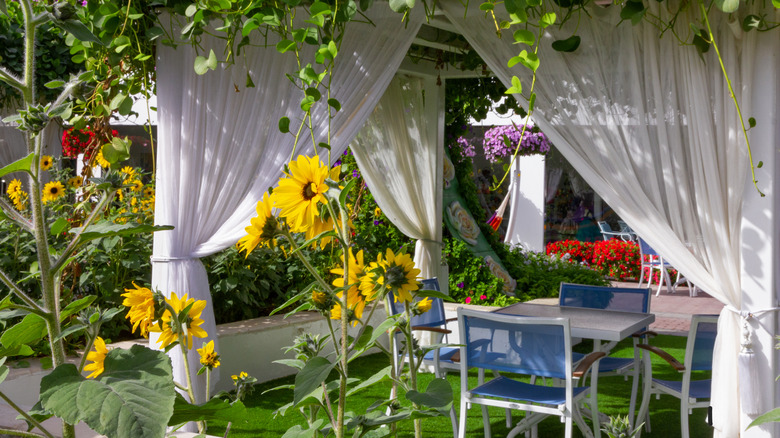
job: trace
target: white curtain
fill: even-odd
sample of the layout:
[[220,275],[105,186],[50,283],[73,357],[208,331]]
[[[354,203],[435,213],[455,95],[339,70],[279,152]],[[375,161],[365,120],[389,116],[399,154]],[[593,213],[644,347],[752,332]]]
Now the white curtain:
[[382,98],[352,144],[351,149],[362,174],[378,205],[386,216],[406,235],[417,240],[414,259],[417,268],[421,269],[421,278],[438,276],[441,263],[442,217],[443,151],[439,144],[439,93],[443,92],[440,86],[435,86],[435,79],[422,79],[399,75],[393,80]]
[[[211,337],[217,336],[206,271],[198,259],[235,244],[254,215],[256,202],[269,187],[275,185],[282,174],[282,167],[293,155],[293,137],[279,132],[277,122],[283,116],[291,117],[293,127],[302,116],[299,106],[301,94],[284,75],[297,70],[293,54],[278,54],[272,41],[269,48],[246,46],[241,58],[230,68],[219,68],[202,76],[194,74],[193,65],[196,54],[189,44],[174,48],[159,44],[157,69],[159,132],[156,215],[155,224],[175,226],[175,230],[155,233],[153,255],[152,286],[166,294],[173,292],[209,302],[203,313],[204,327]],[[334,159],[345,149],[382,94],[404,56],[421,23],[421,16],[415,13],[406,24],[383,3],[378,3],[367,14],[373,24],[353,22],[345,34],[333,75],[330,95],[341,102],[341,110],[330,123]],[[313,114],[316,142],[325,141],[328,125],[323,102]],[[206,54],[209,49],[222,54],[224,41],[204,35],[201,42]],[[183,383],[184,370],[180,352],[171,352],[175,377]],[[304,135],[295,154],[313,154],[311,138]],[[197,372],[197,348],[207,339],[194,341],[190,362]],[[203,382],[194,383],[196,394],[204,394]],[[247,74],[252,78],[256,88],[245,88]],[[327,151],[320,149],[323,159],[327,162]],[[151,338],[149,343],[156,347],[156,338]]]
[[553,200],[557,192],[558,187],[562,178],[563,172],[563,168],[548,168],[548,172],[546,182],[546,188],[545,203],[548,203]]
[[[693,282],[724,303],[741,310],[740,247],[740,227],[743,192],[747,170],[746,149],[734,107],[712,49],[702,62],[694,47],[682,46],[671,34],[659,39],[657,29],[643,23],[633,28],[629,23],[619,24],[619,7],[589,9],[593,19],[572,20],[561,29],[554,25],[543,37],[538,75],[535,120],[572,165],[621,217]],[[734,313],[724,310],[720,318],[713,373],[713,421],[721,436],[739,436],[740,426],[737,359],[739,350],[739,319]],[[474,7],[464,19],[463,9],[454,2],[443,2],[443,10],[506,85],[513,74],[521,77],[526,89],[530,87],[530,76],[523,67],[507,68],[507,60],[522,50],[505,31],[502,39],[496,38],[493,21],[480,18]],[[713,28],[744,115],[752,115],[751,85],[755,62],[756,32],[741,34],[712,14]],[[571,36],[575,25],[583,43],[575,53],[563,54],[551,50],[552,41]],[[669,20],[669,14],[660,3],[648,2],[649,12]],[[684,14],[678,21],[684,26],[695,20]]]

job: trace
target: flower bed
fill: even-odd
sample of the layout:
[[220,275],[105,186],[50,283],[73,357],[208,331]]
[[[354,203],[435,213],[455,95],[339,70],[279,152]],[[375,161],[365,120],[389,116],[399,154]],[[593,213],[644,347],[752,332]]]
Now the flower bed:
[[582,242],[574,240],[557,241],[548,243],[546,249],[547,255],[557,255],[562,258],[567,258],[572,263],[587,264],[593,269],[610,278],[623,281],[631,279],[639,279],[640,269],[640,252],[637,244],[633,242],[625,242],[621,240],[613,239],[612,240],[593,242]]

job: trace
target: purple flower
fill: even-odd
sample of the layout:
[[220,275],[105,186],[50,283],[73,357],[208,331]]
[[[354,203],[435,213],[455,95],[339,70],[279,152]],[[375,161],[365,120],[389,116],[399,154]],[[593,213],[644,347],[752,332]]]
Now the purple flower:
[[355,179],[356,178],[359,176],[359,173],[357,169],[356,169],[352,171],[352,175]]
[[334,162],[333,167],[338,166],[342,164],[342,161],[340,157],[339,159]]
[[379,220],[374,220],[373,223],[375,226],[378,225],[383,224],[383,222]]
[[549,151],[550,145],[549,140],[541,131],[533,133],[532,126],[528,126],[521,140],[522,125],[516,128],[512,125],[494,127],[485,132],[483,143],[485,157],[494,164],[503,158],[512,155],[515,149],[519,147],[521,155],[527,155],[535,153],[545,153]]
[[459,282],[457,285],[458,288],[463,289],[465,286],[464,282]]

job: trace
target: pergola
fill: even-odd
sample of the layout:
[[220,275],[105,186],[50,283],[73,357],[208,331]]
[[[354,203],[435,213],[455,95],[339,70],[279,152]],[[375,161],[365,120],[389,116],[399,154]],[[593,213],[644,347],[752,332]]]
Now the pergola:
[[[741,127],[712,50],[701,61],[696,51],[669,37],[660,38],[650,25],[620,24],[619,8],[594,8],[576,30],[584,42],[576,53],[562,54],[550,49],[552,41],[570,36],[575,22],[548,31],[543,38],[542,64],[538,71],[535,121],[580,174],[632,227],[694,283],[727,305],[720,318],[713,373],[713,418],[717,436],[773,436],[773,426],[744,430],[754,417],[778,404],[775,306],[778,293],[778,208],[776,204],[780,100],[780,41],[774,33],[745,32],[723,20],[714,25],[719,46],[744,115],[759,120],[750,133],[753,156],[764,164],[757,172],[763,198],[753,186]],[[300,117],[297,91],[282,75],[295,69],[291,58],[271,48],[245,47],[244,58],[231,67],[199,76],[193,72],[194,49],[186,44],[175,49],[160,45],[158,57],[159,131],[156,224],[176,226],[174,230],[155,234],[152,287],[165,292],[178,291],[208,302],[205,330],[216,333],[205,269],[198,259],[234,244],[242,236],[261,194],[277,182],[292,152],[292,137],[278,132],[277,121],[281,116]],[[372,177],[386,186],[388,194],[376,196],[380,205],[392,221],[417,241],[415,260],[426,276],[436,276],[441,254],[441,175],[443,151],[443,93],[435,78],[447,74],[403,61],[425,20],[417,7],[405,23],[382,2],[367,12],[374,24],[351,23],[341,48],[331,90],[343,107],[330,123],[332,153],[336,156],[356,138],[353,150],[373,192]],[[459,33],[479,52],[492,72],[508,87],[514,74],[530,85],[530,73],[520,67],[507,68],[507,60],[520,50],[509,35],[497,39],[494,23],[474,7],[465,15],[460,1],[440,0],[437,14],[424,24],[422,36],[434,28]],[[327,114],[314,110],[315,137],[324,137]],[[305,133],[295,154],[312,154],[311,139]],[[204,37],[203,48],[217,51],[222,41]],[[423,78],[392,81],[397,70]],[[659,4],[650,4],[651,11],[661,17],[668,13]],[[389,201],[404,190],[417,191],[406,199]],[[248,74],[258,87],[242,88]],[[395,180],[415,177],[410,185]],[[396,117],[400,107],[410,118]]]

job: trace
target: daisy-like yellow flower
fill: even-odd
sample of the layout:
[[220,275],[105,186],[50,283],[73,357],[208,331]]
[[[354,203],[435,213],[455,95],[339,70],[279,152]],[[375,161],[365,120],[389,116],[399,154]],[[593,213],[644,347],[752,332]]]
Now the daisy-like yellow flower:
[[192,337],[205,338],[208,334],[199,326],[204,323],[200,316],[206,305],[206,301],[189,298],[184,294],[180,299],[175,292],[172,292],[170,298],[166,298],[166,302],[168,303],[177,315],[185,308],[194,302],[187,314],[186,327],[181,327],[182,333],[176,325],[175,320],[176,316],[172,315],[170,310],[166,309],[159,323],[154,325],[149,328],[149,332],[153,332],[160,333],[158,340],[161,349],[164,349],[173,342],[178,341],[188,349],[192,349]]
[[136,173],[135,169],[130,166],[125,166],[119,171],[124,174],[129,178],[133,178],[136,174]]
[[97,154],[95,158],[95,162],[102,168],[106,168],[110,167],[110,163],[105,159],[102,152],[102,148],[99,148]]
[[420,314],[428,312],[431,309],[432,305],[432,301],[431,299],[426,297],[418,302],[417,304],[417,308]]
[[154,196],[155,194],[155,189],[149,186],[145,186],[142,192],[144,198],[150,198]]
[[384,286],[390,291],[394,293],[397,302],[412,301],[413,299],[411,292],[419,289],[419,283],[417,279],[421,271],[415,268],[414,262],[409,254],[404,253],[394,254],[392,250],[388,248],[384,259],[380,263],[383,268],[383,272],[382,276],[378,278],[377,283]]
[[84,371],[93,371],[86,378],[95,378],[104,372],[104,362],[108,352],[104,340],[99,336],[95,338],[94,345],[95,351],[92,351],[87,354],[86,360],[94,362],[84,366]]
[[378,207],[377,206],[374,210],[374,216],[377,217],[381,216],[382,212],[380,208]]
[[67,184],[68,187],[72,189],[76,189],[80,187],[81,187],[82,182],[82,178],[78,177],[79,176],[75,176],[73,177],[68,179]]
[[272,212],[272,204],[267,192],[263,196],[262,200],[257,203],[256,208],[257,216],[250,220],[250,226],[245,228],[247,235],[240,239],[237,243],[239,252],[246,251],[245,258],[261,243],[266,246],[270,246],[277,230],[278,224],[275,217]]
[[140,335],[147,339],[149,328],[153,323],[155,308],[154,294],[149,288],[137,286],[133,281],[134,289],[125,289],[126,293],[121,295],[124,299],[122,303],[125,306],[130,308],[126,317],[133,325],[132,332],[135,333],[136,328],[140,328]]
[[135,180],[126,181],[125,183],[129,185],[130,185],[130,189],[134,192],[140,192],[142,191],[144,187],[143,183],[139,180],[137,179],[133,179]]
[[40,169],[45,171],[50,169],[52,167],[53,163],[53,159],[52,157],[47,155],[43,155],[40,161]]
[[[351,247],[349,250],[349,270],[348,274],[349,288],[347,292],[347,304],[352,313],[351,318],[354,316],[353,325],[357,325],[357,320],[361,319],[367,302],[373,301],[377,296],[372,289],[365,294],[358,286],[364,274],[364,259],[362,250],[357,253],[357,255],[353,255]],[[340,276],[333,280],[333,285],[341,288],[345,287],[343,278],[344,272],[344,268],[339,268],[329,271]],[[331,319],[341,319],[341,305],[337,303],[331,311]],[[340,301],[344,293],[340,291],[337,295]],[[342,256],[342,264],[345,258]]]
[[324,305],[325,304],[327,300],[327,296],[328,295],[323,292],[317,291],[312,291],[312,293],[311,297],[313,302],[320,305]]
[[42,200],[44,204],[49,202],[54,201],[61,197],[65,195],[65,188],[61,182],[57,181],[53,181],[48,183],[44,185]]
[[219,356],[214,350],[214,340],[204,343],[202,348],[196,350],[200,356],[200,363],[210,369],[216,368],[220,366]]
[[22,185],[21,181],[17,179],[14,179],[8,184],[6,192],[10,199],[14,201],[20,198],[22,193],[24,193],[22,189]]
[[297,160],[289,163],[290,172],[286,178],[280,179],[277,189],[273,191],[272,200],[275,206],[280,209],[280,216],[286,218],[292,232],[304,232],[313,226],[314,220],[319,214],[319,203],[326,202],[323,194],[329,189],[325,182],[330,172],[327,166],[322,165],[317,156],[311,158],[300,155]]
[[26,210],[27,206],[28,196],[27,192],[21,191],[17,198],[13,199],[12,201],[15,208],[17,210],[21,212]]
[[242,371],[239,375],[232,375],[231,377],[234,382],[236,382],[240,379],[244,379],[249,376],[248,375],[247,373]]

